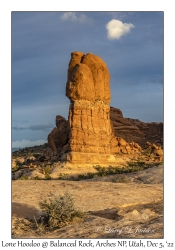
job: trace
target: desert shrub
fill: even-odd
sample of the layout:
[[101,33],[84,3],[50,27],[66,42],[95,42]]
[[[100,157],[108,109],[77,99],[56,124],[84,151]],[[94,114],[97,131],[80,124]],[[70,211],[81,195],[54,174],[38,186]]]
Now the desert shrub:
[[151,147],[149,147],[144,150],[144,154],[147,156],[150,156],[152,152],[152,151]]
[[50,174],[51,172],[51,167],[50,166],[46,166],[45,169],[45,174]]
[[143,161],[139,161],[136,163],[140,166],[146,165],[145,164],[145,162]]
[[98,165],[93,167],[97,170],[97,175],[100,176],[104,176],[109,175],[118,174],[122,173],[122,169],[118,168],[120,167],[114,166],[102,167]]
[[15,166],[16,167],[12,168],[12,173],[18,171],[20,168],[21,170],[21,168],[23,164],[24,163],[22,163],[18,160],[16,160],[15,162]]
[[158,166],[159,166],[163,164],[163,161],[159,162],[158,162],[153,165]]
[[31,179],[36,180],[41,180],[43,178],[41,178],[37,175]]
[[45,176],[46,181],[47,180],[51,180],[53,178],[49,175],[51,174],[46,173]]
[[43,213],[43,215],[41,216],[43,224],[50,229],[54,229],[54,228],[62,226],[71,222],[77,217],[84,217],[85,213],[84,213],[80,211],[75,207],[74,200],[72,196],[69,192],[67,192],[63,195],[58,194],[53,198],[48,200],[44,200],[44,201],[39,203],[39,205]]
[[70,178],[70,176],[66,173],[60,173],[58,177],[59,180],[69,180]]
[[22,164],[19,160],[16,160],[16,165],[20,167]]
[[16,164],[14,168],[12,168],[12,173],[13,173],[19,170],[20,168],[20,166]]
[[147,168],[148,165],[143,161],[137,161],[135,162],[127,162],[128,167],[127,165],[128,171],[130,168],[131,172],[136,172]]
[[139,161],[135,161],[137,162],[127,162],[127,165],[130,167],[137,167],[145,165],[145,162]]
[[88,172],[86,176],[89,180],[90,179],[93,178],[97,176],[95,173],[92,173]]
[[130,172],[135,172],[143,170],[157,166],[161,165],[162,163],[163,162],[159,162],[155,163],[157,162],[150,163],[146,163],[141,161],[142,162],[127,162],[128,165],[126,169],[128,169],[128,172],[130,168]]
[[120,168],[116,166],[109,166],[105,168],[106,167],[102,167],[98,165],[96,166],[93,167],[97,170],[97,175],[100,176],[104,176],[108,175],[130,173],[139,171],[147,168],[151,166],[146,165],[145,162],[140,161],[138,162],[127,162],[127,166],[126,167]]
[[77,178],[76,179],[77,181],[85,179],[90,179],[98,176],[94,173],[91,173],[89,172],[85,174],[79,174]]
[[104,167],[102,167],[98,165],[93,167],[97,170],[98,174],[98,176],[106,176],[107,174],[107,169]]
[[22,180],[28,180],[28,176],[24,175],[19,178]]

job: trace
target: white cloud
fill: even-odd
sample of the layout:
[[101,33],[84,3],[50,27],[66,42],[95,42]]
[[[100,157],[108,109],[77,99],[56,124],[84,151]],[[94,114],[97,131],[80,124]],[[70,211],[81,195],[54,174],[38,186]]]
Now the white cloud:
[[78,19],[79,21],[83,23],[84,22],[88,22],[89,19],[88,19],[86,15],[82,14],[81,14]]
[[19,141],[16,141],[12,142],[12,148],[18,148],[31,147],[41,145],[47,142],[48,141],[42,140],[33,141],[27,140],[23,140]]
[[130,23],[123,23],[119,20],[113,19],[106,24],[107,36],[109,40],[118,39],[122,36],[127,34],[128,33],[129,33],[131,28],[134,28],[134,25]]
[[77,21],[82,23],[89,22],[90,20],[86,15],[82,14],[78,15],[74,12],[67,12],[65,13],[64,13],[61,17],[62,20],[66,21],[68,20],[73,21]]
[[75,12],[67,12],[63,14],[61,18],[63,20],[70,20],[74,21],[78,19],[77,18]]

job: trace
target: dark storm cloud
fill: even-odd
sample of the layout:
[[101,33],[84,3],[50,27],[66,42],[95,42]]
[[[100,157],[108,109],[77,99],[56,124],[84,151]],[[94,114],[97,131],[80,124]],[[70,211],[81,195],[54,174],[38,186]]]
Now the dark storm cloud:
[[14,130],[17,131],[28,129],[24,127],[19,127],[15,126],[11,128]]
[[32,125],[28,127],[23,127],[13,126],[12,129],[16,131],[25,130],[39,130],[46,131],[50,131],[50,128],[51,130],[54,126],[54,124],[50,124],[46,125],[45,124],[42,124],[38,125]]
[[29,127],[28,128],[28,129],[33,130],[39,130],[48,131],[55,126],[53,125],[55,124],[50,124],[48,125],[33,125]]

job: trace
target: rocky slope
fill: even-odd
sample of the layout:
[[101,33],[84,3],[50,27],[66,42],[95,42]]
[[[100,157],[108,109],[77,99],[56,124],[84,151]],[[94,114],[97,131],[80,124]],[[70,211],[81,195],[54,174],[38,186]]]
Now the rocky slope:
[[137,143],[143,148],[144,148],[147,141],[155,144],[159,146],[163,146],[163,124],[162,122],[158,123],[158,122],[145,123],[137,119],[128,118],[124,118],[121,110],[117,108],[111,107],[110,108],[110,118],[112,122],[114,129],[116,138],[117,137],[121,137],[127,141],[128,142],[132,142],[132,141]]

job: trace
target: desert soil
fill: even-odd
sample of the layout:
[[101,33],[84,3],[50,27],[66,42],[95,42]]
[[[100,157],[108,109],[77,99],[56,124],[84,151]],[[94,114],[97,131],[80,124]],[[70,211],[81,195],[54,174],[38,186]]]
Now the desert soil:
[[[161,165],[134,173],[125,174],[117,175],[108,176],[78,181],[62,180],[12,180],[12,238],[59,238],[63,239],[70,238],[163,238],[163,166]],[[71,193],[75,200],[75,204],[78,208],[86,213],[85,218],[71,224],[62,227],[50,232],[39,232],[35,229],[31,227],[31,220],[38,219],[41,213],[38,203],[44,199],[54,197],[57,192],[63,194],[68,191]]]

